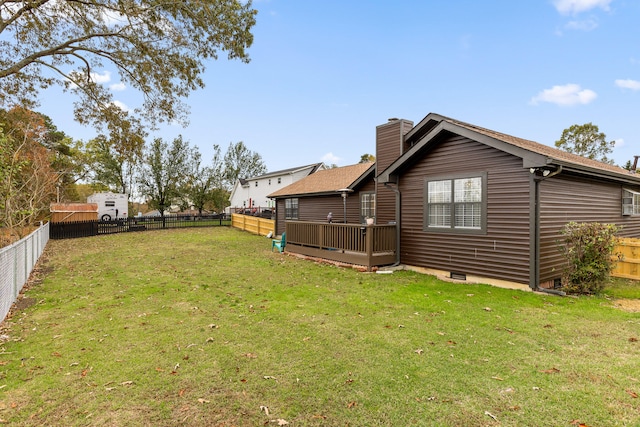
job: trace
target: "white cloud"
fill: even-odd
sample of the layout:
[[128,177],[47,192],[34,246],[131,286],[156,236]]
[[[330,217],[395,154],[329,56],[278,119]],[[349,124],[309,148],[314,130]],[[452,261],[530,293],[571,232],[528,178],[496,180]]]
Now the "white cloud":
[[123,91],[126,89],[126,85],[123,83],[121,82],[110,85],[109,88],[113,91]]
[[562,86],[558,85],[554,86],[550,89],[546,89],[539,93],[539,94],[532,98],[531,102],[534,106],[541,102],[546,102],[563,106],[570,106],[580,104],[588,104],[597,98],[597,94],[593,91],[588,89],[582,89],[580,85],[574,84],[567,84]]
[[104,73],[103,74],[95,73],[90,73],[91,80],[95,83],[100,83],[98,84],[104,83],[108,83],[111,79],[111,73],[108,71],[104,71]]
[[127,105],[120,101],[115,100],[112,104],[118,107],[122,110],[126,112],[132,111],[131,110]]
[[558,12],[565,14],[576,14],[590,10],[596,8],[600,8],[606,11],[610,10],[609,9],[609,5],[612,0],[554,0],[553,3]]
[[640,81],[628,79],[618,79],[616,80],[615,81],[615,85],[621,88],[625,89],[636,90],[640,90]]
[[598,23],[593,19],[578,21],[569,21],[565,26],[566,29],[571,30],[589,31],[593,30],[598,27]]
[[620,138],[619,138],[615,140],[614,139],[615,148],[619,148],[625,145],[624,139]]
[[336,156],[331,152],[330,152],[326,154],[321,158],[321,161],[328,165],[337,164],[342,160],[340,157]]

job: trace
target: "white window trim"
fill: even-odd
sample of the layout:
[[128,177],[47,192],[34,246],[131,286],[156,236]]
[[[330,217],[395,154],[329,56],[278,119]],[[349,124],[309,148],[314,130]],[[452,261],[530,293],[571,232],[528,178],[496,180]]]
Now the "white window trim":
[[622,216],[633,216],[640,215],[640,192],[639,192],[625,188],[623,188],[622,197]]

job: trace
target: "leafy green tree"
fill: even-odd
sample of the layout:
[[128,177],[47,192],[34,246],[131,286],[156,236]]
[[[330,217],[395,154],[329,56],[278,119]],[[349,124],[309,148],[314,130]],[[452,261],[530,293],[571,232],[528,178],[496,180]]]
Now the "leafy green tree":
[[224,188],[218,187],[212,190],[211,195],[210,206],[212,210],[219,213],[223,212],[226,207],[229,206],[229,202],[230,192]]
[[44,121],[47,131],[41,143],[45,147],[52,153],[52,167],[58,175],[56,198],[57,202],[86,201],[86,198],[81,198],[77,190],[77,183],[81,180],[87,178],[91,166],[83,142],[74,140],[62,131],[58,130],[49,117],[40,113],[35,113],[40,115]]
[[367,163],[374,162],[376,161],[376,157],[374,155],[365,153],[361,157],[359,163]]
[[582,156],[593,160],[597,160],[605,163],[614,164],[613,160],[607,157],[612,153],[616,141],[607,141],[604,133],[600,132],[598,126],[591,123],[587,123],[582,125],[573,125],[569,128],[564,130],[559,140],[555,142],[556,147],[562,150]]
[[94,183],[103,185],[114,191],[131,195],[134,191],[136,175],[141,163],[146,133],[138,123],[129,121],[119,124],[125,126],[110,126],[109,136],[102,134],[90,141],[87,145],[87,152],[91,160]]
[[634,156],[634,161],[628,160],[623,167],[625,169],[631,172],[637,173],[638,167],[638,160],[640,156]]
[[57,85],[76,95],[75,116],[79,122],[102,128],[104,124],[131,120],[113,101],[112,92],[95,78],[106,69],[115,69],[121,83],[132,87],[142,93],[144,102],[135,112],[153,124],[159,121],[185,121],[186,107],[180,100],[204,85],[202,77],[206,60],[217,59],[221,52],[226,52],[228,58],[249,62],[247,51],[253,41],[252,29],[257,11],[252,8],[251,0],[191,0],[171,1],[149,0],[136,1],[126,0],[32,0],[28,1],[0,1],[0,106],[23,105],[30,108],[38,104],[39,90]]
[[267,173],[267,168],[259,154],[250,150],[241,141],[237,143],[230,143],[227,151],[224,156],[222,164],[224,187],[228,190],[232,187],[239,178],[247,178],[261,175]]
[[213,193],[215,181],[214,170],[210,167],[202,165],[202,157],[197,147],[194,147],[189,158],[189,163],[186,172],[185,181],[181,193],[182,198],[184,201],[198,209],[200,216],[205,208],[205,206],[213,200]]
[[147,202],[150,208],[159,210],[161,216],[164,217],[164,211],[172,205],[178,198],[180,194],[180,189],[184,182],[189,162],[190,151],[188,143],[178,136],[169,145],[160,138],[154,139],[144,156],[144,163],[139,179],[141,194],[147,197]]

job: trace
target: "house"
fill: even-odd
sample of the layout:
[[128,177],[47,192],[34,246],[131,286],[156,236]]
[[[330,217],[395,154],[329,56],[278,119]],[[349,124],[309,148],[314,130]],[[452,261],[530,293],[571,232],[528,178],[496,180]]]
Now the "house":
[[227,213],[250,211],[267,209],[272,210],[275,206],[273,201],[268,198],[268,194],[278,190],[320,170],[326,169],[322,162],[309,165],[303,166],[272,172],[252,178],[240,179],[237,180],[230,194],[230,206],[227,210]]
[[[490,130],[432,113],[416,125],[405,119],[392,119],[376,128],[376,160],[373,184],[364,179],[358,184],[363,188],[372,187],[375,195],[375,216],[377,224],[395,223],[397,227],[396,262],[432,273],[462,280],[476,278],[526,285],[532,289],[549,288],[559,285],[563,262],[558,246],[563,226],[570,221],[614,223],[622,227],[621,236],[640,237],[640,176],[618,167],[588,159],[541,144]],[[349,221],[359,215],[357,206],[350,204],[346,206],[357,211],[347,213]],[[282,189],[276,200],[286,200],[287,189]]]
[[[362,223],[366,217],[373,217],[375,213],[375,187],[374,183],[375,163],[361,163],[348,166],[321,170],[277,191],[270,193],[267,197],[275,199],[276,207],[276,234],[280,234],[285,228],[285,222],[289,220],[327,222],[330,212],[334,223]],[[359,208],[365,206],[364,210]]]

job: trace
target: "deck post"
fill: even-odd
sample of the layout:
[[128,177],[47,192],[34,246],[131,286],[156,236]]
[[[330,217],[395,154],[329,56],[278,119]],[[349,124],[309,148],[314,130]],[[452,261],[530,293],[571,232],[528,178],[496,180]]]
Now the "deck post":
[[365,231],[365,243],[367,263],[367,270],[371,272],[373,253],[373,229],[370,225],[366,225],[364,229]]

